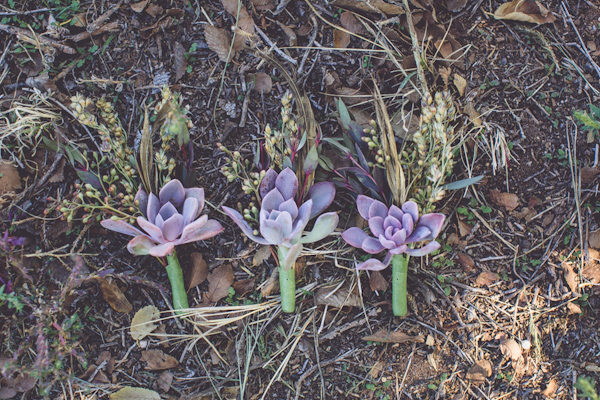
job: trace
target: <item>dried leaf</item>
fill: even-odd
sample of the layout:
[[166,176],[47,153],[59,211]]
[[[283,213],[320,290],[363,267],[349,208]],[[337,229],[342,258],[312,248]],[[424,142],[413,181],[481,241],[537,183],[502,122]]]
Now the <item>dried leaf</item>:
[[370,287],[372,291],[384,291],[388,288],[388,283],[379,271],[372,271],[370,277]]
[[297,36],[294,30],[286,25],[280,22],[281,21],[276,21],[279,26],[283,31],[287,37],[289,46],[296,46],[297,44]]
[[404,10],[402,6],[400,6],[393,4],[387,3],[383,0],[371,0],[367,1],[361,0],[335,0],[330,3],[338,7],[345,8],[349,8],[365,12],[377,13],[381,13],[385,14],[389,16],[395,16],[400,14],[404,14]]
[[549,12],[544,6],[537,1],[525,0],[515,0],[501,5],[494,14],[495,19],[503,19],[514,20],[538,24],[553,23],[557,18]]
[[513,361],[517,360],[521,357],[522,353],[522,349],[519,343],[512,339],[506,339],[501,342],[499,347],[502,354],[508,357]]
[[341,285],[322,287],[317,290],[315,294],[315,303],[318,305],[326,305],[339,308],[346,306],[352,307],[353,306],[358,307],[362,306],[359,294],[357,291],[357,286],[351,293],[349,283],[345,283]]
[[454,85],[457,89],[460,95],[460,96],[464,96],[467,85],[467,83],[466,79],[457,73],[454,73],[453,81]]
[[556,379],[551,379],[542,393],[543,396],[548,397],[554,398],[556,396],[556,392],[558,388],[559,387],[557,382]]
[[228,263],[217,268],[208,276],[209,287],[207,295],[210,302],[216,302],[225,297],[229,295],[229,288],[232,284],[234,279],[232,266]]
[[270,296],[273,292],[275,292],[279,290],[279,281],[278,276],[279,274],[277,269],[273,269],[273,271],[270,276],[265,282],[265,283],[261,285],[261,292],[262,296],[266,298],[266,297]]
[[270,246],[261,246],[256,252],[253,258],[252,266],[254,267],[260,265],[264,262],[269,259],[269,258],[272,254],[271,251]]
[[267,11],[272,10],[277,6],[277,2],[274,0],[250,0],[257,11]]
[[333,39],[334,47],[340,49],[342,49],[347,48],[350,43],[350,34],[345,31],[339,30],[340,29],[335,29],[333,33]]
[[234,56],[235,52],[232,48],[230,55],[231,39],[229,33],[223,29],[215,27],[211,25],[207,25],[204,32],[206,42],[209,48],[216,53],[221,61],[226,62],[230,61],[229,55]]
[[496,274],[490,271],[482,271],[478,276],[476,280],[476,284],[480,286],[486,287],[491,285],[500,280],[499,276]]
[[482,121],[480,115],[480,113],[476,110],[475,109],[472,103],[473,102],[468,102],[463,111],[468,115],[470,121],[477,127],[481,126],[482,125]]
[[128,313],[132,311],[133,307],[120,289],[113,281],[111,278],[96,277],[96,279],[99,283],[100,289],[103,297],[106,302],[115,310],[122,313]]
[[188,291],[202,283],[207,279],[209,271],[207,264],[200,253],[195,252],[190,255],[191,265],[191,270],[188,277],[186,286]]
[[144,0],[137,3],[131,4],[130,6],[133,11],[137,13],[141,13],[145,8],[148,3],[148,0]]
[[465,221],[459,218],[458,220],[459,232],[459,236],[462,237],[466,236],[470,234],[473,228],[473,226]]
[[0,195],[1,195],[21,189],[21,180],[17,169],[15,165],[9,162],[4,161],[0,161]]
[[519,204],[519,199],[517,195],[509,193],[502,193],[497,190],[491,190],[490,195],[491,201],[500,206],[504,207],[506,210],[511,211],[515,209]]
[[572,302],[568,302],[570,303],[567,303],[567,307],[568,313],[569,315],[574,314],[581,314],[582,312],[580,306]]
[[253,278],[247,279],[234,282],[232,286],[238,296],[242,296],[246,294],[254,291],[256,278],[255,277]]
[[[237,22],[237,27],[242,31],[249,35],[253,35],[255,32],[255,24],[242,2],[237,0],[221,0],[223,7]],[[245,47],[247,39],[244,33],[237,32],[233,41],[233,50],[238,51]]]
[[568,262],[564,262],[560,265],[564,272],[564,276],[567,283],[572,292],[577,292],[578,288],[577,278],[577,274],[574,271],[572,264]]
[[270,93],[272,89],[272,80],[271,76],[267,74],[262,72],[257,73],[248,75],[246,79],[247,83],[253,84],[253,90],[263,94]]
[[160,395],[156,392],[152,390],[141,388],[125,387],[118,391],[119,392],[114,393],[109,396],[111,400],[161,400]]
[[593,182],[595,179],[600,173],[600,168],[594,167],[583,167],[580,172],[582,185],[586,186]]
[[468,255],[464,253],[461,252],[457,254],[456,258],[458,262],[466,273],[472,270],[475,264],[473,258]]
[[378,378],[380,373],[382,372],[385,366],[385,363],[382,361],[378,361],[372,368],[369,373],[373,379],[377,379]]
[[153,350],[142,351],[141,356],[142,354],[141,360],[147,363],[146,369],[151,370],[161,370],[175,367],[178,365],[178,361],[172,356],[167,354],[160,350],[156,349],[151,349]]
[[405,333],[400,331],[396,331],[390,332],[386,330],[381,330],[375,333],[375,334],[363,337],[362,340],[375,342],[386,343],[403,343],[407,342],[424,343],[425,339],[422,335],[411,336]]
[[182,78],[186,71],[187,65],[187,61],[185,57],[185,49],[180,42],[176,41],[174,45],[174,60],[175,78],[175,82]]
[[593,231],[588,234],[588,243],[591,248],[596,249],[600,249],[600,230],[595,230],[597,231]]
[[359,34],[363,32],[364,28],[363,26],[353,13],[344,10],[340,17],[340,21],[343,27],[350,32],[355,34]]
[[145,11],[148,14],[153,17],[155,17],[164,13],[164,8],[159,5],[151,3],[151,4],[148,5]]
[[168,371],[163,371],[159,376],[157,380],[157,384],[160,389],[166,392],[170,390],[173,379],[173,374]]
[[5,399],[10,399],[16,396],[17,395],[17,391],[12,387],[8,386],[4,386],[0,388],[0,399],[4,400]]
[[468,1],[469,0],[446,0],[445,4],[448,11],[453,12],[458,12],[462,10],[466,5]]
[[83,13],[78,13],[73,16],[73,26],[78,27],[85,27],[88,25],[87,18],[87,13],[85,12],[81,12]]
[[142,308],[137,311],[132,320],[130,328],[130,334],[134,340],[138,341],[142,339],[150,333],[156,329],[157,325],[152,322],[157,320],[160,316],[160,311],[154,306],[150,305]]
[[486,378],[491,376],[492,372],[492,366],[490,361],[484,359],[478,361],[470,367],[466,374],[466,378],[471,381],[475,384],[479,384],[484,382]]

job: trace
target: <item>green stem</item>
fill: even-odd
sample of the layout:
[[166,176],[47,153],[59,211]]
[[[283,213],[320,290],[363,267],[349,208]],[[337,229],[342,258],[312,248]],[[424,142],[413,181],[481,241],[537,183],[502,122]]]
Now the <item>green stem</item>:
[[408,313],[407,302],[407,285],[408,265],[409,255],[396,255],[392,257],[392,306],[394,315],[402,317]]
[[279,277],[282,309],[284,313],[293,313],[295,310],[295,287],[296,289],[295,280],[295,264],[290,268],[286,269],[282,267],[285,263],[285,255],[280,248],[278,249],[279,265],[280,265],[278,269],[279,273]]
[[183,313],[178,310],[190,308],[189,306],[185,289],[182,270],[179,262],[177,256],[175,249],[170,255],[167,255],[167,264],[166,269],[171,284],[173,300],[173,307],[177,315]]

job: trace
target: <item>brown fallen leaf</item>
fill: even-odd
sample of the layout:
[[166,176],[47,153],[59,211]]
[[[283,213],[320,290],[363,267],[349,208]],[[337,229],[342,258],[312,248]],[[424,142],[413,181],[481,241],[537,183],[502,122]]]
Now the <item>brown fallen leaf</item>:
[[500,344],[499,348],[502,354],[514,361],[518,360],[522,354],[522,350],[521,346],[518,342],[513,339],[504,339]]
[[600,168],[594,167],[583,167],[580,172],[582,185],[586,186],[592,183],[600,173]]
[[388,283],[379,271],[372,271],[370,277],[370,287],[372,291],[384,291],[388,288]]
[[470,224],[463,220],[459,218],[458,221],[459,232],[459,236],[462,237],[466,236],[470,234],[474,226]]
[[232,266],[229,264],[224,264],[214,270],[208,277],[209,287],[207,295],[209,302],[216,302],[229,295],[229,291],[234,279]]
[[462,10],[466,5],[468,1],[469,0],[446,0],[445,3],[446,8],[451,12],[458,12]]
[[141,388],[128,387],[124,387],[117,392],[110,395],[110,400],[161,400],[161,396],[156,392],[152,390]]
[[503,4],[498,8],[494,14],[495,19],[504,19],[513,20],[538,24],[553,23],[556,19],[556,17],[538,1],[524,0],[513,0],[513,1]]
[[272,253],[271,252],[270,246],[262,246],[257,249],[257,250],[253,258],[252,265],[254,267],[260,265],[271,257]]
[[258,92],[263,94],[270,93],[272,89],[272,80],[271,76],[263,72],[259,72],[255,74],[251,74],[246,77],[246,81],[252,85],[252,89]]
[[349,8],[365,12],[376,13],[382,13],[389,16],[395,16],[400,14],[404,14],[404,7],[397,5],[388,3],[383,0],[371,0],[367,1],[359,0],[335,0],[330,3],[338,7],[345,8]]
[[500,280],[499,276],[497,274],[490,271],[482,271],[478,276],[476,280],[476,285],[484,287],[489,286]]
[[336,28],[333,32],[333,43],[335,48],[342,49],[347,48],[350,43],[350,35],[348,32],[337,29]]
[[204,260],[201,253],[195,252],[190,255],[191,268],[189,268],[190,271],[187,277],[186,282],[187,291],[197,286],[202,283],[207,279],[209,271],[207,263]]
[[233,40],[233,50],[238,51],[245,47],[247,40],[246,35],[253,35],[255,32],[255,25],[252,18],[243,4],[237,0],[220,0],[226,12],[232,16],[236,21],[238,29],[243,32],[237,32]]
[[15,165],[10,162],[0,161],[0,195],[1,195],[21,189],[21,179],[19,175],[18,171]]
[[557,382],[556,379],[551,379],[548,383],[545,389],[542,391],[542,395],[546,397],[554,398],[556,396],[556,392],[558,388],[559,387]]
[[130,6],[132,10],[133,11],[137,13],[141,13],[145,8],[147,5],[149,1],[148,0],[145,0],[138,2],[130,5]]
[[407,342],[424,343],[425,339],[422,335],[411,336],[403,332],[399,331],[394,331],[390,332],[386,330],[380,330],[372,335],[366,336],[362,338],[362,340],[383,343],[403,343]]
[[466,79],[457,73],[454,73],[453,77],[453,81],[454,85],[457,89],[460,95],[460,96],[464,96],[467,87],[467,83]]
[[153,322],[160,318],[160,311],[154,306],[150,305],[142,308],[137,311],[132,320],[130,328],[130,334],[134,340],[138,341],[142,339],[150,333],[156,329],[157,325]]
[[170,390],[173,379],[173,374],[168,371],[163,371],[159,376],[157,379],[157,384],[159,388],[166,392]]
[[234,282],[232,286],[238,296],[242,296],[246,294],[254,291],[256,278],[254,277],[255,278],[251,278]]
[[466,374],[466,378],[475,384],[480,384],[484,382],[486,378],[490,377],[492,373],[492,365],[489,361],[484,359],[478,361],[470,367]]
[[150,349],[152,350],[141,351],[142,361],[147,362],[146,369],[151,370],[162,370],[175,367],[178,365],[178,361],[172,356],[167,354],[160,350],[156,349]]
[[572,292],[577,292],[578,288],[577,278],[577,274],[574,271],[572,264],[568,262],[563,262],[561,265],[562,271],[563,269],[565,279],[569,287]]
[[150,15],[150,16],[155,17],[164,13],[164,8],[159,5],[151,3],[146,7],[145,12]]
[[478,127],[482,125],[482,121],[480,115],[480,113],[475,109],[473,104],[471,103],[473,102],[468,102],[466,106],[464,107],[463,111],[468,115],[469,119],[474,126]]
[[257,11],[266,11],[273,10],[277,5],[277,1],[275,0],[251,0],[252,3],[254,7]]
[[587,251],[589,251],[589,256],[590,256],[588,261],[584,263],[582,271],[582,275],[584,279],[588,280],[595,284],[600,284],[600,263],[594,260],[600,260],[600,253],[596,248],[591,248]]
[[235,50],[231,48],[231,55],[230,52],[231,42],[231,38],[228,32],[221,28],[218,28],[211,25],[207,25],[204,32],[206,42],[209,48],[217,54],[220,60],[224,62],[228,62],[235,54]]
[[473,258],[466,254],[461,252],[459,252],[456,256],[456,258],[462,269],[466,272],[468,272],[472,270],[475,264]]
[[343,27],[350,32],[355,34],[359,34],[363,32],[364,28],[363,26],[353,13],[344,10],[340,17],[340,21]]
[[519,199],[517,195],[510,193],[502,193],[497,190],[490,190],[490,197],[491,201],[500,206],[505,208],[506,210],[511,211],[515,209],[519,204]]
[[341,285],[322,287],[317,290],[315,294],[315,304],[320,305],[327,305],[332,307],[341,308],[345,306],[353,307],[361,307],[361,303],[360,296],[357,290],[357,285],[351,293],[350,291],[350,285],[346,282]]
[[567,305],[568,314],[570,315],[575,314],[581,314],[582,312],[581,307],[578,305],[572,302],[568,302]]
[[187,61],[185,57],[186,52],[184,48],[179,41],[176,41],[174,45],[174,60],[175,78],[175,82],[182,78],[186,71],[187,65]]
[[131,312],[133,308],[131,304],[117,285],[113,282],[112,278],[95,277],[99,284],[102,295],[105,301],[115,310],[122,313],[127,313]]
[[286,36],[288,40],[288,45],[291,46],[296,46],[297,44],[297,36],[295,31],[291,28],[284,24],[279,21],[276,21],[280,28],[282,29]]
[[262,296],[266,298],[266,297],[270,296],[273,292],[277,292],[279,289],[279,280],[278,278],[279,274],[277,269],[275,268],[272,272],[270,276],[260,287]]

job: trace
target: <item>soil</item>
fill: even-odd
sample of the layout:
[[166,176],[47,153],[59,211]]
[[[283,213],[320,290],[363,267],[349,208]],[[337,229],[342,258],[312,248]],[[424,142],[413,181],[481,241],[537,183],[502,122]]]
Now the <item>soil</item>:
[[[427,59],[423,64],[431,91],[450,90],[458,112],[454,130],[464,135],[451,181],[483,175],[478,184],[448,193],[435,209],[448,217],[439,241],[443,251],[410,263],[408,317],[393,317],[390,290],[373,290],[373,273],[356,273],[353,262],[364,254],[345,245],[339,233],[356,223],[353,197],[340,189],[331,210],[339,211],[341,221],[335,235],[303,258],[297,286],[303,288],[295,314],[281,314],[267,281],[277,267],[273,256],[253,262],[259,247],[245,237],[220,208],[250,201],[238,181],[229,182],[220,170],[228,162],[217,142],[253,161],[252,147],[267,126],[280,127],[281,98],[291,88],[284,71],[309,100],[319,132],[328,139],[343,134],[333,98],[341,96],[359,121],[375,118],[372,94],[376,85],[391,115],[420,106],[419,87],[406,16],[393,12],[400,2],[362,2],[286,1],[254,0],[240,3],[258,29],[227,63],[207,35],[209,25],[229,34],[237,20],[226,10],[232,1],[82,1],[54,0],[25,2],[14,0],[0,8],[0,83],[0,157],[17,168],[21,180],[8,182],[14,167],[0,166],[1,246],[0,277],[22,305],[21,311],[1,296],[0,398],[67,399],[143,398],[114,395],[123,387],[147,388],[165,399],[508,399],[571,399],[582,393],[574,388],[578,377],[600,378],[600,252],[597,183],[598,138],[574,122],[573,112],[600,105],[600,3],[596,0],[542,2],[557,21],[541,24],[493,18],[502,1],[411,0],[411,11]],[[39,137],[23,142],[27,131],[10,132],[16,105],[44,92],[49,100],[36,106],[54,110],[59,117],[40,132],[52,142],[73,143],[95,151],[99,133],[80,124],[68,110],[74,95],[110,99],[133,147],[143,128],[144,106],[160,101],[163,84],[180,95],[189,116],[194,175],[189,186],[205,188],[206,212],[226,228],[221,235],[177,248],[188,283],[201,253],[210,274],[225,265],[232,265],[236,290],[212,302],[208,280],[188,290],[190,305],[198,310],[189,320],[172,317],[169,279],[159,258],[134,256],[126,250],[127,238],[95,224],[61,219],[60,202],[76,192],[83,179],[64,150],[59,156]],[[135,312],[150,304],[165,314],[152,334],[136,342],[129,333]],[[254,306],[259,312],[211,331],[205,324],[218,318],[205,314],[214,306],[222,319],[236,316],[226,306]],[[351,10],[369,27],[346,38],[340,28]],[[379,342],[364,339],[380,331],[407,334],[405,340]],[[249,90],[261,71],[272,79],[272,91]],[[170,355],[161,368],[151,368],[152,349]],[[336,304],[322,299],[335,289],[344,294]],[[473,379],[474,364],[489,361],[479,379]],[[447,33],[454,53],[435,45]],[[59,23],[55,37],[46,31],[51,16]],[[516,341],[513,353],[504,351],[508,340]],[[182,177],[182,155],[174,175]],[[456,83],[457,76],[467,81],[465,89]],[[383,42],[395,52],[379,51]],[[26,238],[15,245],[10,238]],[[347,305],[352,297],[360,306]]]

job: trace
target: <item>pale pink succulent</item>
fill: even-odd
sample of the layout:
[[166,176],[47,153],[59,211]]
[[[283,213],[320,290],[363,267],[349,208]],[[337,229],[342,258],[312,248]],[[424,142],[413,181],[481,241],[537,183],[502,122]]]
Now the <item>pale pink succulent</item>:
[[[381,271],[388,266],[393,256],[405,253],[412,256],[422,256],[439,249],[440,244],[434,240],[440,232],[445,219],[445,215],[436,213],[425,214],[419,217],[418,206],[414,201],[408,201],[403,204],[401,209],[394,205],[388,209],[382,202],[360,194],[357,198],[357,207],[360,214],[368,223],[370,230],[374,237],[370,236],[359,227],[352,227],[342,233],[342,238],[350,245],[361,249],[370,254],[375,254],[387,249],[388,253],[382,262],[373,258],[357,265],[357,269]],[[414,249],[407,245],[427,240],[432,240],[428,244],[420,248]]]
[[204,207],[204,190],[200,188],[185,189],[179,180],[170,180],[160,191],[158,197],[152,193],[148,194],[140,188],[135,199],[139,204],[139,208],[143,215],[137,218],[137,223],[143,231],[122,220],[107,219],[102,221],[101,225],[107,229],[134,237],[128,244],[127,248],[132,254],[141,255],[150,255],[158,257],[163,257],[171,253],[176,245],[208,239],[220,233],[224,229],[217,220],[209,220],[207,215],[200,215]]

